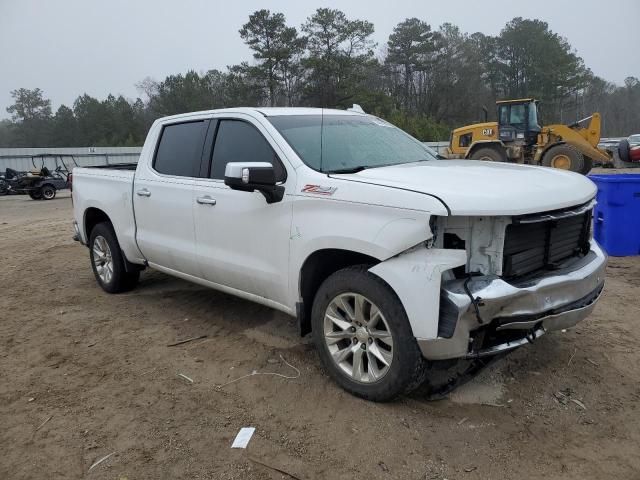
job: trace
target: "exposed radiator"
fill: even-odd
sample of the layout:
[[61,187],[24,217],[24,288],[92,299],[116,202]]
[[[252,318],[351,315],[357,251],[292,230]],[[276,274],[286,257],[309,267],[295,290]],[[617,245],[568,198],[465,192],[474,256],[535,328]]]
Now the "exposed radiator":
[[506,230],[504,247],[503,276],[508,279],[512,279],[522,277],[534,272],[553,269],[561,262],[570,258],[585,255],[589,250],[589,234],[591,226],[591,210],[573,216],[530,223],[517,223],[509,225]]

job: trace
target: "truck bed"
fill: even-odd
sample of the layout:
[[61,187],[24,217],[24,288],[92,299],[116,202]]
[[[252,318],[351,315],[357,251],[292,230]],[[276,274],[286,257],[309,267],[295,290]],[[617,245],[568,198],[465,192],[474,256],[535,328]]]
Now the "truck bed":
[[[107,213],[112,223],[122,250],[129,261],[134,261],[142,257],[135,242],[135,223],[132,200],[136,163],[93,167],[77,167],[73,169],[73,187],[72,194],[76,220],[86,218],[85,213],[89,206]],[[88,243],[87,233],[84,228],[84,224],[80,225],[79,221],[82,243]]]
[[94,166],[90,166],[78,167],[76,168],[91,169],[102,169],[125,170],[131,170],[135,171],[136,167],[137,167],[137,163],[123,163],[119,164],[101,165]]

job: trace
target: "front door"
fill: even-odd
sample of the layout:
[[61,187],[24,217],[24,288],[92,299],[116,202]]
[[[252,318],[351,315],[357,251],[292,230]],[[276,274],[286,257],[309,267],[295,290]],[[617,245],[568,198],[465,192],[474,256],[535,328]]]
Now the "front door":
[[207,179],[196,179],[193,193],[194,201],[195,234],[197,241],[197,256],[204,278],[214,283],[259,296],[284,304],[288,296],[288,271],[290,228],[292,216],[291,199],[286,190],[282,201],[268,205],[260,192],[245,192],[234,190],[224,185],[224,173],[227,162],[271,162],[276,169],[277,178],[286,186],[294,184],[293,174],[287,180],[287,171],[276,153],[277,146],[268,142],[260,125],[246,115],[238,114],[232,117],[219,118],[211,156],[211,162],[206,173]]

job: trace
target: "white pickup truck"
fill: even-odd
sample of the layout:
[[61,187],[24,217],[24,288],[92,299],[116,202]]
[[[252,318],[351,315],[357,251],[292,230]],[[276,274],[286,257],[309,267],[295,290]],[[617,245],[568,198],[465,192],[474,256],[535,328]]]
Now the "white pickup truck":
[[591,237],[591,215],[596,189],[591,181],[580,175],[555,169],[499,163],[436,159],[421,143],[378,117],[347,111],[292,108],[239,108],[183,114],[157,120],[150,129],[138,163],[117,168],[75,168],[72,185],[76,238],[89,247],[91,264],[98,284],[110,294],[134,288],[142,269],[148,267],[268,306],[297,317],[301,334],[312,333],[321,361],[334,380],[352,394],[382,402],[411,390],[425,378],[430,360],[485,357],[516,348],[548,332],[572,326],[590,314],[604,287],[606,256]]

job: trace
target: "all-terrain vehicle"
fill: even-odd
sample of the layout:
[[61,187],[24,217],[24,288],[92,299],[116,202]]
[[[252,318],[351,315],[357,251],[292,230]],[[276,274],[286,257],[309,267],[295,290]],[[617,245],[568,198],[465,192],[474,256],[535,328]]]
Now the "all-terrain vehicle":
[[[51,200],[55,198],[58,190],[69,188],[69,177],[70,171],[61,155],[40,155],[31,159],[34,169],[28,172],[21,172],[7,167],[4,175],[0,177],[0,195],[15,194],[28,194],[33,200]],[[45,165],[45,158],[53,158],[56,166],[53,172]],[[36,166],[36,158],[40,159],[41,163],[39,167]],[[75,165],[75,158],[71,158]]]

